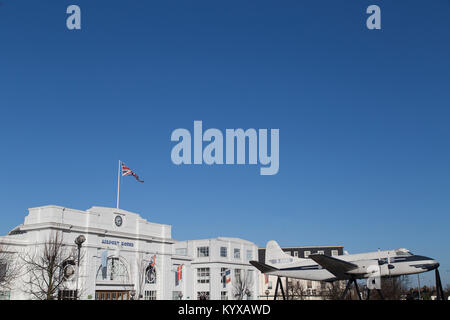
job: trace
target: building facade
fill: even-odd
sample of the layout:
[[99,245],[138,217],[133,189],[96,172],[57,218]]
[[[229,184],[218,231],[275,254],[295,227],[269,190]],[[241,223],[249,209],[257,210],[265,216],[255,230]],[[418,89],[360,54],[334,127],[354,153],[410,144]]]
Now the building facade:
[[[282,278],[283,289],[290,295],[289,299],[308,300],[318,300],[327,299],[333,292],[333,286],[337,286],[342,287],[343,283],[339,282],[332,284],[320,281],[316,281],[288,278]],[[284,252],[294,257],[303,258],[307,258],[311,254],[323,254],[331,256],[336,256],[345,254],[344,247],[340,245],[334,246],[306,246],[280,247]],[[277,276],[267,276],[263,274],[260,274],[259,279],[259,286],[260,290],[259,295],[259,299],[273,299],[275,292],[277,280]],[[258,261],[262,263],[266,263],[265,248],[258,248]],[[279,288],[278,293],[278,299],[281,299],[281,291]]]
[[[138,214],[120,209],[100,207],[93,207],[85,211],[50,205],[30,209],[22,225],[17,226],[7,235],[0,238],[0,285],[7,277],[7,270],[14,270],[14,279],[6,286],[0,286],[0,299],[30,299],[43,298],[36,270],[30,267],[54,249],[56,242],[61,244],[59,251],[62,258],[63,271],[55,279],[60,282],[54,296],[60,299],[115,300],[137,299],[154,300],[188,299],[193,300],[200,297],[199,293],[209,293],[209,298],[216,299],[225,298],[222,294],[220,274],[222,268],[235,268],[250,269],[243,265],[248,262],[245,255],[246,250],[251,251],[253,256],[257,256],[257,246],[242,239],[223,238],[180,242],[172,239],[171,226],[149,222]],[[216,253],[216,248],[227,247],[232,253],[237,248],[243,251],[241,259],[234,259],[230,256],[220,258],[220,252]],[[74,241],[81,236],[84,241],[79,247]],[[258,292],[258,281],[254,280],[253,292]],[[208,247],[211,254],[204,257],[205,250],[200,247]],[[227,294],[226,298],[232,299],[233,295]]]
[[179,242],[175,244],[175,252],[178,254],[185,254],[192,257],[191,266],[195,280],[187,282],[193,287],[189,290],[194,293],[196,299],[202,297],[213,300],[228,300],[257,299],[259,284],[259,272],[248,262],[257,258],[258,250],[256,245],[248,241],[240,239],[219,237],[214,239],[195,240]]

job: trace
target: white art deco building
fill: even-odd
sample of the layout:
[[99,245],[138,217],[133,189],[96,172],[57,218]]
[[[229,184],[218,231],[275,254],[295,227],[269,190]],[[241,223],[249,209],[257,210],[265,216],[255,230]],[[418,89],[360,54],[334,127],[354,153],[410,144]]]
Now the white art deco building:
[[[35,299],[35,293],[39,291],[28,268],[31,258],[41,257],[50,240],[58,236],[62,244],[64,253],[74,258],[64,260],[63,284],[59,286],[56,295],[60,298],[73,298],[78,287],[79,299],[121,300],[132,299],[160,300],[183,299],[193,300],[203,297],[216,300],[223,299],[256,299],[259,285],[257,271],[247,262],[257,256],[258,250],[255,244],[241,239],[225,238],[185,241],[180,242],[172,239],[171,226],[149,222],[138,214],[119,209],[100,207],[93,207],[85,211],[50,205],[41,207],[31,208],[23,224],[16,227],[7,235],[0,238],[0,284],[5,278],[6,270],[13,269],[15,277],[8,286],[0,286],[0,299]],[[235,291],[241,287],[234,283],[239,275],[246,276],[246,292],[240,295]],[[81,235],[85,238],[80,250],[80,260],[77,258],[78,250],[75,239]],[[223,284],[223,272],[229,268],[231,283]],[[79,274],[77,264],[80,261]]]

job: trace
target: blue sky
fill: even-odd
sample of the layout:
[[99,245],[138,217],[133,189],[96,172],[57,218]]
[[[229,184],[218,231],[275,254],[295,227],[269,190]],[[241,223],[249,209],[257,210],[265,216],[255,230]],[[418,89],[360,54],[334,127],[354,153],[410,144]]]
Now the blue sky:
[[[185,1],[42,1],[2,0],[0,7],[0,146],[3,171],[0,183],[1,235],[22,222],[29,207],[53,204],[85,210],[94,205],[115,207],[117,163],[121,158],[146,181],[143,185],[130,178],[124,179],[121,186],[121,208],[139,213],[151,221],[173,225],[173,237],[181,240],[222,236],[241,237],[262,246],[271,238],[283,245],[344,245],[349,253],[401,247],[438,259],[444,284],[450,282],[449,226],[450,195],[450,86],[449,1],[435,0],[432,7],[425,1]],[[259,166],[175,166],[171,161],[171,132],[177,128],[186,128],[193,132],[193,120],[203,120],[203,128],[280,128],[280,172],[274,176],[259,176]],[[365,26],[365,10],[370,3],[381,6],[382,30],[370,31]],[[66,7],[77,3],[82,9],[82,31],[66,30]],[[422,278],[432,283],[431,274]]]

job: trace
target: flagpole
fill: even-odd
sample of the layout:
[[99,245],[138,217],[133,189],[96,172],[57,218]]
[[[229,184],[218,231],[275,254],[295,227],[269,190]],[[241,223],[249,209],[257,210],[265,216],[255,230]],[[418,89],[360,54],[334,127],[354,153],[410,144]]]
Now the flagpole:
[[120,174],[121,160],[119,159],[118,175],[118,179],[117,194],[117,204],[116,208],[118,209],[119,207],[119,203],[120,187]]

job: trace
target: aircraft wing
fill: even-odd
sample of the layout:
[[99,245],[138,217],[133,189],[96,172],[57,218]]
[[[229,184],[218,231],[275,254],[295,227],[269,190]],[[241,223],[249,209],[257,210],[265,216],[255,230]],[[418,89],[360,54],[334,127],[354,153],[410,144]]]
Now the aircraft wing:
[[263,273],[266,273],[275,271],[279,270],[276,268],[263,263],[261,263],[257,261],[249,261],[249,263],[255,267],[260,271]]
[[342,278],[347,272],[359,267],[357,265],[343,260],[328,256],[321,254],[312,254],[308,257],[330,272],[339,278]]

